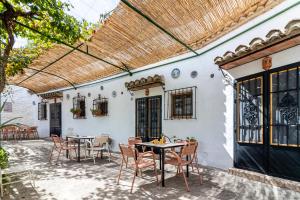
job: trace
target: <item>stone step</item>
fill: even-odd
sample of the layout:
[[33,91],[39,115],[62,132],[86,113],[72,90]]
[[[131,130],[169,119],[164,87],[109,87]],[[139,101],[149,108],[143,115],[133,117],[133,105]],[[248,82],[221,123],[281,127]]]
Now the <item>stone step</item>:
[[263,174],[261,173],[251,171],[235,168],[229,168],[228,171],[228,173],[233,175],[241,177],[260,182],[274,186],[276,186],[282,188],[289,189],[298,192],[300,192],[300,182],[289,180],[272,176]]

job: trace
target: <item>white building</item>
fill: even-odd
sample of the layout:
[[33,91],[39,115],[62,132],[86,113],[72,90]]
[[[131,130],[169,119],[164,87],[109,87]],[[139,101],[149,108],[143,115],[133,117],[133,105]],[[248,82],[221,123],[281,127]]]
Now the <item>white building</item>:
[[13,123],[19,123],[24,124],[30,126],[37,126],[39,122],[38,119],[38,113],[37,115],[38,110],[36,105],[37,105],[39,101],[39,97],[35,94],[24,88],[16,86],[8,86],[4,91],[4,92],[1,96],[2,105],[4,102],[4,108],[2,113],[1,114],[1,118],[2,122],[4,122],[14,118],[18,118],[13,121]]
[[[97,135],[103,133],[109,134],[113,140],[113,150],[118,151],[117,143],[126,143],[129,136],[141,135],[145,138],[158,136],[162,133],[170,137],[175,136],[179,138],[194,137],[199,141],[200,147],[198,152],[200,164],[226,169],[233,167],[237,167],[300,180],[299,145],[299,133],[293,134],[297,139],[287,142],[289,133],[283,139],[271,140],[270,119],[272,119],[273,132],[277,127],[277,118],[273,116],[269,105],[274,106],[277,102],[270,100],[270,88],[275,87],[275,80],[269,85],[273,74],[284,74],[288,76],[289,72],[276,72],[281,70],[292,69],[292,71],[297,72],[300,59],[299,55],[300,49],[299,40],[295,41],[291,48],[269,53],[272,60],[271,72],[262,68],[262,60],[264,56],[256,58],[240,66],[227,70],[223,70],[225,77],[214,61],[216,57],[221,56],[228,51],[234,51],[239,45],[248,45],[255,38],[262,38],[265,44],[267,40],[274,36],[275,39],[281,35],[277,33],[266,36],[271,30],[278,29],[285,33],[285,27],[291,20],[299,19],[300,6],[298,1],[285,1],[274,8],[256,17],[197,51],[198,55],[188,53],[132,70],[133,75],[121,74],[77,86],[76,91],[72,88],[64,88],[49,92],[62,92],[62,96],[55,99],[58,106],[54,107],[54,99],[47,100],[48,112],[53,112],[57,119],[55,123],[56,128],[51,132],[60,134],[60,128],[56,125],[61,125],[61,132],[64,137],[71,128],[78,135]],[[250,75],[254,77],[245,78],[238,86],[244,91],[246,81],[251,86],[261,89],[261,93],[255,95],[256,99],[260,99],[263,104],[252,101],[235,99],[235,92],[234,85],[239,78],[246,77]],[[125,86],[126,82],[141,80],[137,87],[142,85],[144,78],[157,75],[163,77],[164,86],[150,87],[149,92],[144,89],[129,92]],[[93,106],[93,100],[99,96],[107,98],[108,105],[107,116],[93,117],[90,110]],[[252,111],[252,116],[242,114],[240,120],[249,120],[237,127],[235,118],[240,112],[247,111],[242,107],[236,107],[237,100],[241,104],[247,102],[256,106]],[[85,103],[81,103],[81,111],[85,109],[80,119],[74,119],[70,109],[74,108],[73,99],[79,96],[84,98]],[[299,122],[299,110],[296,114],[296,121],[292,123],[282,121],[289,130],[298,130]],[[49,123],[50,116],[47,120],[39,121],[39,130],[50,130]],[[298,81],[298,73],[295,73],[286,79],[278,82],[277,85],[281,85],[289,80]],[[299,108],[298,89],[295,84],[292,96],[296,97],[294,107]],[[290,89],[282,89],[283,96],[278,97],[279,101],[283,98],[284,94],[289,93]],[[227,53],[222,64],[232,56]],[[280,68],[297,62],[298,63],[287,68]],[[251,98],[248,93],[239,95]],[[299,29],[299,20],[294,27]],[[233,55],[239,60],[241,55]],[[253,117],[258,119],[251,124]],[[236,137],[238,132],[246,131]],[[262,73],[262,78],[255,74]],[[281,111],[276,111],[279,116]],[[175,90],[170,94],[169,90]],[[253,84],[251,80],[257,81]],[[193,87],[190,89],[179,89]]]

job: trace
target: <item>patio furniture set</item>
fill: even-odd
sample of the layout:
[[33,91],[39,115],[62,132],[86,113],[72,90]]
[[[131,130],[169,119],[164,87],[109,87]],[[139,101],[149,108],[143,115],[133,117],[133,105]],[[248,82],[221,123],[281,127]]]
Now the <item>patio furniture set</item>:
[[[140,171],[142,177],[143,170],[149,168],[153,169],[157,184],[159,184],[159,180],[157,170],[157,160],[159,160],[159,167],[161,171],[161,186],[165,188],[165,164],[171,165],[175,166],[177,170],[176,175],[182,175],[184,180],[187,191],[190,191],[189,185],[187,179],[189,176],[189,168],[191,165],[192,170],[196,169],[199,177],[200,184],[202,184],[202,175],[199,170],[197,154],[198,145],[198,141],[189,141],[183,140],[172,143],[161,143],[157,144],[152,142],[143,142],[140,137],[130,137],[128,140],[128,144],[119,144],[122,159],[121,162],[119,174],[117,180],[118,185],[121,178],[121,174],[124,168],[132,168],[134,172],[133,174],[133,178],[130,192],[132,193],[135,179]],[[58,152],[56,164],[59,160],[61,153],[65,151],[67,159],[75,159],[71,154],[75,155],[77,162],[81,162],[81,158],[80,154],[81,148],[84,148],[85,156],[84,154],[86,160],[88,156],[92,158],[95,165],[95,159],[100,153],[102,158],[103,151],[107,152],[109,161],[111,160],[110,140],[109,135],[93,136],[67,136],[65,140],[53,134],[51,137],[54,144],[50,156],[49,162],[52,162],[54,151]],[[186,171],[184,173],[184,167],[186,167]]]
[[38,139],[39,137],[38,131],[36,126],[29,126],[21,124],[19,125],[13,126],[9,126],[2,129],[2,140],[13,140],[18,141],[16,140],[31,139]]
[[70,155],[73,153],[75,154],[75,159],[76,157],[77,162],[81,162],[81,158],[80,151],[81,153],[81,148],[83,148],[85,153],[85,160],[88,159],[88,156],[93,159],[95,165],[95,158],[99,156],[100,153],[102,159],[103,151],[106,151],[108,155],[110,162],[111,156],[110,144],[110,139],[109,135],[101,134],[103,135],[97,136],[76,136],[72,135],[66,136],[66,140],[64,140],[60,137],[56,135],[52,135],[51,137],[54,144],[50,155],[49,162],[51,162],[53,157],[54,152],[58,152],[58,157],[57,155],[56,163],[58,163],[61,154],[65,151],[66,155],[67,158],[72,159],[74,158]]
[[[165,143],[165,142],[157,144],[152,142],[142,142],[142,140],[140,137],[130,138],[129,137],[127,145],[123,144],[118,144],[122,155],[122,159],[117,183],[119,184],[120,179],[123,168],[124,162],[126,169],[128,166],[134,168],[134,175],[130,192],[132,193],[133,188],[135,179],[140,170],[142,177],[142,170],[146,168],[152,168],[156,177],[157,184],[159,183],[156,166],[156,160],[159,159],[159,165],[161,172],[161,186],[165,188],[165,164],[174,165],[177,169],[176,175],[182,175],[186,186],[186,190],[190,192],[190,189],[187,181],[187,177],[189,177],[189,166],[191,166],[193,171],[196,167],[199,177],[200,182],[202,185],[202,175],[199,169],[197,156],[198,142],[196,141],[185,141],[181,140],[174,143]],[[183,166],[186,166],[186,174],[184,172]],[[158,151],[158,154],[154,153]]]

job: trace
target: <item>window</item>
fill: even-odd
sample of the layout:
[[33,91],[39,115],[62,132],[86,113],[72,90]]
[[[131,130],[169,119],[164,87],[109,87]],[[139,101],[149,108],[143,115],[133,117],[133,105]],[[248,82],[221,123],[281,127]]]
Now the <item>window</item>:
[[164,116],[165,114],[165,119],[196,119],[196,86],[192,87],[165,91],[164,99],[165,101],[165,109]]
[[237,108],[237,141],[241,143],[258,143],[258,144],[263,142],[263,85],[263,81],[262,77],[254,78],[238,82],[237,85],[237,97],[236,102]]
[[189,118],[193,116],[193,101],[192,103],[193,96],[191,92],[187,92],[189,93],[176,94],[172,94],[172,117],[175,118]]
[[78,96],[73,98],[73,109],[72,107],[71,111],[73,114],[73,118],[76,119],[82,119],[86,118],[86,113],[85,100],[85,96],[80,96],[78,93]]
[[42,102],[38,104],[38,120],[47,120],[47,103],[43,102]]
[[93,100],[93,108],[91,110],[92,114],[94,117],[99,116],[106,116],[108,113],[108,99],[106,98],[104,98],[99,95],[99,97],[98,98]]
[[6,112],[12,112],[12,102],[5,102],[4,104],[3,111]]
[[272,73],[270,77],[270,137],[270,141],[272,145],[286,146],[299,146],[299,133],[300,121],[299,112],[300,100],[299,102],[300,95],[299,88],[300,84],[299,77],[299,68],[293,68]]

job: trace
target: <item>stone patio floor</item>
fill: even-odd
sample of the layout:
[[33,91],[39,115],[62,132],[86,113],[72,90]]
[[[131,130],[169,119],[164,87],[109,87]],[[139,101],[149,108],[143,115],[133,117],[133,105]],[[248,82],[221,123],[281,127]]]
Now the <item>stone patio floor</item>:
[[151,170],[145,172],[143,178],[137,176],[133,193],[134,194],[130,194],[130,187],[133,176],[133,171],[129,169],[125,170],[122,175],[120,185],[116,184],[119,167],[120,158],[119,154],[113,154],[113,158],[111,162],[106,159],[97,159],[95,166],[92,160],[85,160],[80,163],[66,159],[64,155],[58,165],[49,163],[48,159],[52,143],[42,140],[36,140],[34,141],[22,141],[17,143],[5,142],[1,145],[10,152],[10,167],[21,166],[25,168],[32,168],[36,176],[36,186],[34,190],[29,183],[25,183],[15,184],[6,188],[5,195],[3,199],[8,200],[12,199],[41,200],[47,199],[52,200],[70,200],[117,199],[178,199],[182,200],[187,199],[220,199],[224,200],[235,199],[272,199],[285,200],[300,199],[300,193],[272,186],[262,183],[231,175],[224,171],[211,168],[203,168],[204,180],[202,185],[199,184],[196,174],[191,174],[188,181],[192,192],[186,192],[184,182],[182,176],[175,176],[175,169],[171,166],[166,166],[166,188],[156,185],[155,178]]

